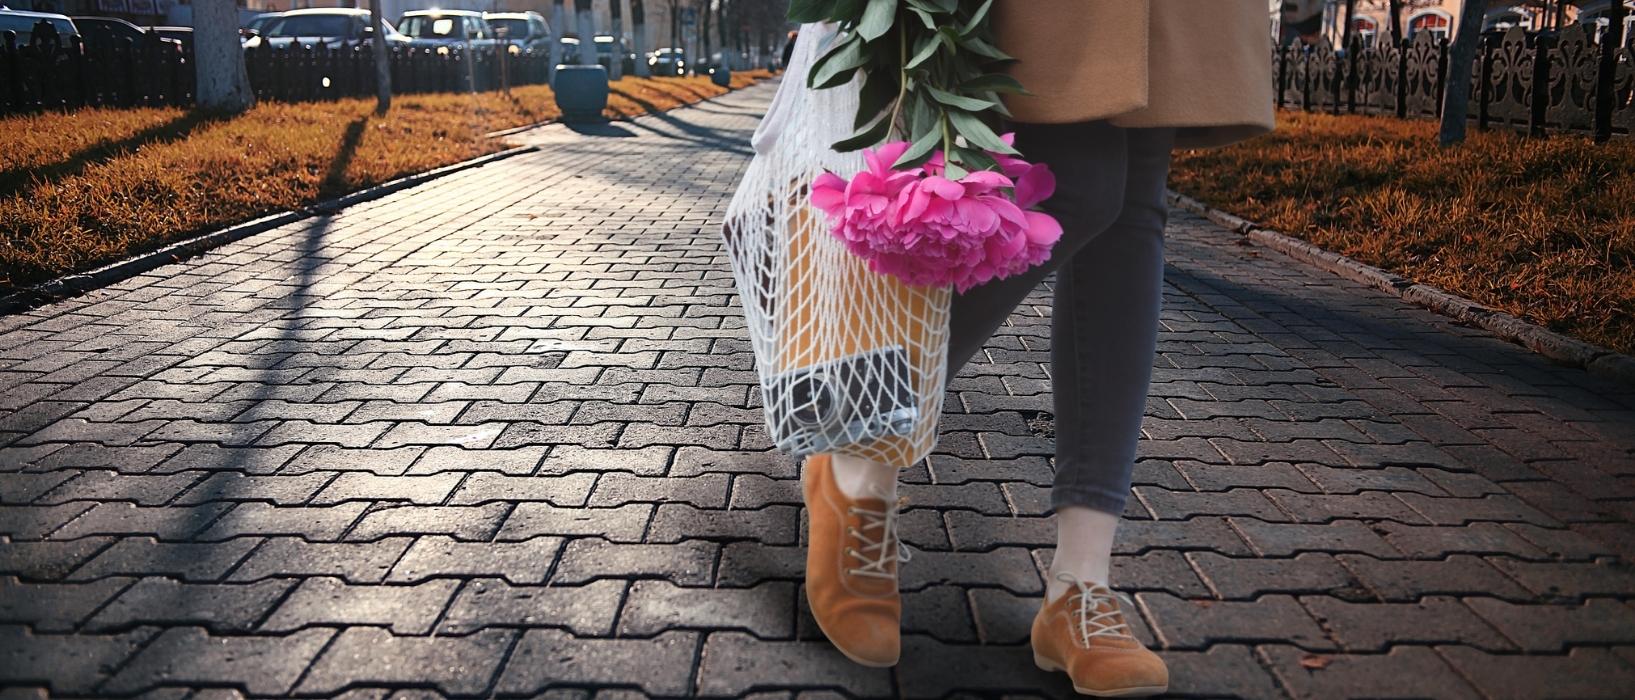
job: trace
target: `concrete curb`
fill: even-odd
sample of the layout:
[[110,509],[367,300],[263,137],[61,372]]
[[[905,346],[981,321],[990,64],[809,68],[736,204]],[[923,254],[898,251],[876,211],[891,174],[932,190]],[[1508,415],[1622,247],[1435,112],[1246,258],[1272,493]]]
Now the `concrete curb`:
[[171,263],[179,262],[220,246],[281,226],[315,216],[334,212],[349,206],[368,201],[451,174],[536,150],[537,146],[521,146],[407,176],[294,210],[280,212],[175,242],[153,251],[142,253],[96,269],[64,276],[33,286],[20,288],[0,297],[0,314],[15,314],[109,285]]
[[1172,205],[1205,217],[1257,244],[1337,275],[1366,285],[1487,331],[1559,363],[1581,368],[1596,376],[1635,386],[1635,357],[1564,335],[1435,287],[1419,283],[1322,248],[1210,206],[1192,197],[1169,191],[1168,198]]

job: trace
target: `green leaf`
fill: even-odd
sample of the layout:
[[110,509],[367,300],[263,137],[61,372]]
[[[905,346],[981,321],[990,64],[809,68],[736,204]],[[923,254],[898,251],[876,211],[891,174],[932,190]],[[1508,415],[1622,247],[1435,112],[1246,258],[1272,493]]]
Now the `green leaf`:
[[868,4],[858,24],[858,33],[867,41],[873,41],[881,37],[892,27],[896,13],[898,0],[868,0]]
[[974,146],[990,151],[1007,154],[1018,154],[1016,150],[1003,142],[995,132],[976,115],[965,111],[955,109],[949,111],[949,117],[954,128]]
[[1014,60],[1014,58],[1004,53],[984,40],[975,36],[961,36],[958,41],[958,45],[974,53],[997,61]]
[[937,8],[937,11],[944,13],[953,13],[957,11],[959,0],[927,0],[928,3]]
[[972,34],[978,29],[988,13],[993,3],[993,0],[986,0],[982,6],[976,11],[961,30],[960,33],[967,36]]
[[898,91],[897,73],[893,71],[874,70],[867,73],[865,82],[860,92],[859,108],[854,123],[854,129],[862,127],[890,107]]
[[960,90],[969,93],[985,91],[1018,94],[1029,94],[1020,82],[1008,75],[999,73],[989,73],[961,83]]
[[838,152],[849,152],[876,145],[886,137],[890,127],[890,120],[887,115],[883,114],[875,119],[873,123],[859,130],[850,137],[834,144],[833,149]]
[[995,169],[999,163],[985,151],[967,148],[960,150],[960,161],[962,165],[973,171]]
[[936,24],[930,12],[919,7],[911,5],[909,9],[918,17],[926,28],[934,31],[936,28]]
[[945,105],[972,112],[979,112],[991,108],[993,103],[980,99],[958,95],[926,85],[927,92],[938,102]]
[[935,148],[941,141],[941,131],[933,127],[914,140],[909,149],[893,164],[892,168],[900,168],[909,166],[913,164],[917,164],[930,156]]
[[806,23],[823,21],[831,18],[838,4],[838,0],[791,0],[787,14],[789,21],[797,23]]
[[912,70],[931,58],[935,53],[939,45],[945,43],[941,33],[924,36],[916,47],[915,53],[906,65],[906,68]]
[[818,89],[831,88],[845,83],[851,78],[856,69],[866,62],[867,56],[863,48],[863,43],[856,34],[819,59],[812,69],[808,77],[809,88]]
[[865,4],[869,0],[833,0],[836,4],[835,10],[829,17],[847,27],[854,26],[863,13]]

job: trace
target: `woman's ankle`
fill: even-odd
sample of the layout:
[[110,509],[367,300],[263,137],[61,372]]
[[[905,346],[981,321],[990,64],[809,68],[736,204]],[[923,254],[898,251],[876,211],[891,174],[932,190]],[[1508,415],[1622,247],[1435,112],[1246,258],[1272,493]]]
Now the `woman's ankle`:
[[850,498],[883,498],[889,501],[896,499],[898,469],[870,460],[836,453],[832,458],[832,467],[837,487]]
[[1066,506],[1056,508],[1057,542],[1046,580],[1046,600],[1053,599],[1068,590],[1072,584],[1057,577],[1064,572],[1085,583],[1109,584],[1112,546],[1119,521],[1118,515],[1085,507]]

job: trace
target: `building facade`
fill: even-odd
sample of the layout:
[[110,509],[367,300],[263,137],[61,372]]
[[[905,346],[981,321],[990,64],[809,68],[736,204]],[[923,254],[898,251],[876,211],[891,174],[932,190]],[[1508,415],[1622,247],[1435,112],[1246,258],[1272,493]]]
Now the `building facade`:
[[[1489,3],[1483,22],[1484,31],[1503,30],[1518,26],[1530,31],[1544,31],[1562,28],[1573,23],[1604,25],[1613,0],[1528,0],[1521,2],[1505,2],[1501,0]],[[1343,42],[1347,4],[1345,0],[1288,0],[1281,3],[1280,21],[1282,29],[1279,34],[1284,44],[1298,39],[1311,43],[1326,41],[1337,47]],[[1465,4],[1462,0],[1400,0],[1397,4],[1400,25],[1406,38],[1425,31],[1450,40]],[[1356,0],[1352,22],[1354,32],[1369,43],[1391,31],[1391,3],[1387,0]],[[1625,18],[1627,39],[1635,25],[1635,0],[1622,0],[1631,11]]]

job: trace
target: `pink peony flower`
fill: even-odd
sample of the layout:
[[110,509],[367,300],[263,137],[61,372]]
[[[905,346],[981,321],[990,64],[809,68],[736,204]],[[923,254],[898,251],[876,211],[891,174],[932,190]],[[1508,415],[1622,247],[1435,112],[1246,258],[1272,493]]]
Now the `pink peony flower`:
[[940,151],[923,167],[895,170],[891,166],[910,144],[896,141],[864,153],[868,167],[848,181],[830,172],[820,176],[812,183],[811,203],[828,215],[833,235],[877,273],[892,275],[913,286],[952,286],[962,293],[978,285],[1016,275],[1047,260],[1062,231],[1058,222],[1046,213],[1028,210],[1052,195],[1056,183],[1047,166],[1000,154],[993,154],[1001,171],[974,171],[957,180],[947,179]]

